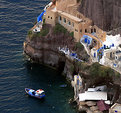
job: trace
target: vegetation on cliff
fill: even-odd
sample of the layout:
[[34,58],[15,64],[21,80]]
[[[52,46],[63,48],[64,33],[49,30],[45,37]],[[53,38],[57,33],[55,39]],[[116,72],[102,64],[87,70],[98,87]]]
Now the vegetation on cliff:
[[48,32],[49,34],[49,28],[45,26],[47,25],[44,25],[40,32],[34,32],[31,30],[28,31],[28,36],[30,39],[31,41],[33,38],[40,37],[43,36],[41,37],[47,36]]
[[80,74],[84,73],[85,76],[83,76],[84,78],[92,82],[89,83],[90,85],[95,84],[101,84],[99,83],[104,84],[104,83],[109,84],[110,82],[113,83],[114,83],[114,78],[116,82],[118,80],[120,79],[120,74],[114,70],[109,67],[101,65],[97,62],[92,64],[90,64],[86,62],[82,63],[83,62],[76,62],[75,65],[78,72],[79,69]]
[[62,33],[66,34],[67,33],[67,29],[65,28],[61,25],[57,23],[53,28],[54,35],[55,34]]
[[[72,61],[68,68],[69,73],[71,73],[73,75],[78,72],[83,75],[83,78],[85,78],[86,83],[90,84],[88,85],[100,84],[104,83],[109,84],[110,82],[113,83],[115,81],[120,80],[120,74],[115,71],[112,69],[108,67],[100,65],[99,63],[95,63],[91,64],[89,61],[89,57],[90,58],[87,54],[83,46],[80,42],[75,42],[72,34],[72,37],[69,32],[62,26],[60,24],[56,24],[55,27],[52,27],[48,25],[44,25],[42,31],[39,33],[34,33],[31,31],[28,32],[28,37],[30,40],[30,44],[32,41],[32,45],[36,45],[36,48],[43,48],[43,52],[44,50],[44,45],[48,45],[49,49],[53,51],[57,52],[57,48],[60,47],[65,47],[69,48],[70,51],[73,51],[77,53],[78,57],[79,58],[83,60],[85,62],[79,62],[76,60]],[[41,41],[38,43],[36,42],[38,41]],[[45,43],[47,44],[42,44]],[[43,59],[45,59],[44,57]],[[59,65],[58,63],[57,65]],[[36,40],[37,38],[37,41]]]
[[75,42],[74,52],[75,50],[76,52],[80,58],[81,59],[84,61],[88,62],[90,57],[89,56],[85,50],[83,45],[79,42]]
[[80,50],[84,49],[83,45],[79,42],[77,42],[75,46],[75,49],[79,51],[82,51]]
[[67,34],[65,33],[69,34],[70,37],[74,37],[74,32],[69,33],[66,28],[64,28],[61,24],[57,23],[53,28],[53,33],[56,34],[62,33]]

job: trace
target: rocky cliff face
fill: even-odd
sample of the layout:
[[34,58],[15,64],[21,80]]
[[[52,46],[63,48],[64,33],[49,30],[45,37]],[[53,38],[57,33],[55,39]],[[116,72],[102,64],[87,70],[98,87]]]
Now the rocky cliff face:
[[[31,37],[30,39],[29,34],[27,37],[25,42],[24,43],[24,51],[26,55],[28,55],[31,60],[37,63],[45,64],[50,66],[53,67],[54,67],[65,74],[67,79],[69,80],[73,80],[74,73],[75,74],[80,73],[83,79],[83,89],[87,90],[88,87],[96,86],[98,85],[102,85],[106,84],[107,86],[112,88],[114,86],[118,87],[119,88],[115,91],[113,92],[119,91],[120,87],[121,76],[120,78],[117,73],[110,69],[110,68],[102,66],[97,63],[93,64],[89,64],[89,60],[84,62],[79,62],[76,60],[75,60],[69,56],[67,56],[59,51],[58,47],[65,47],[67,46],[70,50],[74,50],[80,57],[80,59],[84,60],[84,58],[89,59],[87,54],[85,54],[85,51],[83,47],[80,48],[80,45],[77,45],[80,43],[75,43],[73,38],[70,36],[68,32],[64,33],[58,32],[60,33],[54,34],[53,32],[53,28],[48,26],[45,27],[49,27],[49,31],[47,35],[45,36],[40,36],[36,35],[36,37]],[[116,101],[117,100],[119,95],[118,95],[116,99],[113,101]],[[113,88],[114,90],[115,88],[115,87]]]
[[[73,61],[71,61],[67,58],[64,56],[66,55],[60,52],[59,53],[59,48],[67,47],[71,50],[74,50],[75,48],[75,44],[74,39],[68,32],[64,33],[59,32],[59,33],[54,34],[53,32],[53,28],[48,25],[45,26],[49,28],[49,33],[45,36],[38,36],[29,38],[31,37],[29,36],[27,37],[25,42],[24,43],[24,51],[30,58],[31,59],[36,62],[39,63],[45,64],[54,67],[60,71],[65,73],[66,74],[68,78],[72,79],[73,71],[71,71],[71,70],[73,66]],[[82,54],[84,57],[84,54],[87,55],[85,50],[83,48]]]
[[[54,32],[53,28],[48,25],[45,26],[49,28],[49,31],[47,35],[45,36],[43,36],[37,35],[30,38],[30,36],[28,35],[25,42],[24,43],[24,52],[34,61],[38,63],[40,63],[52,66],[53,67],[60,70],[60,71],[65,73],[67,77],[68,78],[72,79],[73,75],[78,73],[79,72],[83,74],[86,81],[87,80],[91,80],[90,82],[86,82],[90,85],[95,84],[93,83],[97,84],[101,82],[100,76],[103,78],[103,76],[101,75],[108,76],[113,74],[115,73],[110,73],[110,69],[105,67],[99,66],[99,64],[97,64],[93,66],[90,63],[89,57],[86,52],[83,46],[79,43],[74,42],[74,38],[67,32],[65,33],[61,32],[57,33],[54,34]],[[76,60],[75,60],[69,56],[67,56],[59,51],[59,47],[61,48],[65,47],[69,48],[70,51],[74,51],[78,54],[78,58],[86,62],[79,62]],[[94,76],[93,80],[91,76],[90,77],[91,72],[95,72],[91,74],[94,75]],[[99,78],[97,77],[95,77],[95,75],[97,76],[99,73]],[[98,71],[97,68],[97,67],[99,67]],[[116,83],[118,83],[116,79]],[[104,80],[106,80],[107,83],[107,79]],[[102,70],[104,71],[101,71]],[[101,73],[103,74],[100,74]]]
[[[92,20],[93,20],[94,24],[95,24],[100,28],[101,28],[106,31],[108,31],[116,28],[121,27],[121,0],[82,0],[81,4],[78,9],[79,11],[80,12]],[[119,31],[121,35],[121,28],[120,30],[119,28],[117,34]]]

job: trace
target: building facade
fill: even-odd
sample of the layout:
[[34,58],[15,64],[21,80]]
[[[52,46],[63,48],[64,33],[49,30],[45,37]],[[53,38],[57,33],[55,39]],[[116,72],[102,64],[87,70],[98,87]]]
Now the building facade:
[[[97,27],[95,24],[93,27],[91,20],[85,17],[80,13],[79,13],[75,7],[77,3],[77,0],[70,0],[70,3],[69,0],[64,1],[64,2],[68,2],[68,6],[63,8],[61,8],[62,6],[61,7],[62,3],[64,6],[66,3],[64,4],[62,0],[57,0],[56,3],[56,5],[51,7],[52,8],[48,8],[48,9],[45,16],[46,22],[48,24],[52,24],[50,25],[55,26],[56,23],[58,23],[65,27],[69,32],[73,32],[74,34],[75,41],[80,41],[80,40],[83,36],[84,35],[88,35],[94,39],[95,41],[96,39],[97,45],[95,47],[96,49],[100,49],[98,48],[102,47],[102,41],[103,43],[106,39],[106,32],[105,32]],[[71,6],[71,10],[70,8]]]

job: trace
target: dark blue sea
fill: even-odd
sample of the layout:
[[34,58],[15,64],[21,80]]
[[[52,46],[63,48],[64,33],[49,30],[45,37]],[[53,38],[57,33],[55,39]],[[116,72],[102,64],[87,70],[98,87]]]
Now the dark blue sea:
[[[64,77],[57,71],[45,66],[31,63],[26,60],[23,54],[23,43],[26,37],[27,33],[28,30],[32,27],[34,22],[36,21],[36,17],[40,14],[45,5],[51,1],[49,0],[0,0],[0,113],[76,113],[75,109],[71,106],[68,104],[68,100],[73,97],[73,90],[66,81]],[[40,88],[44,89],[46,93],[46,97],[45,100],[39,100],[35,98],[32,98],[25,94],[24,88],[27,88],[25,87],[36,89],[40,89]],[[64,84],[68,84],[66,85],[68,86],[63,88],[59,86]]]

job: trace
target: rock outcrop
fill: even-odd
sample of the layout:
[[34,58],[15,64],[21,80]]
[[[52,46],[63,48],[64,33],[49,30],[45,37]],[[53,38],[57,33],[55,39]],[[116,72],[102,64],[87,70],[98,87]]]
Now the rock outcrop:
[[[42,63],[54,67],[67,75],[67,77],[72,79],[73,74],[76,73],[76,74],[79,72],[83,74],[86,80],[90,80],[90,74],[95,75],[93,76],[98,75],[99,77],[99,78],[97,77],[95,78],[97,82],[101,82],[101,80],[99,80],[100,76],[105,77],[106,74],[107,78],[110,74],[110,76],[113,74],[110,68],[100,66],[99,64],[93,65],[90,62],[90,58],[87,54],[84,48],[80,43],[76,42],[74,42],[74,38],[67,32],[65,33],[61,32],[54,34],[53,29],[54,28],[48,25],[47,25],[45,26],[49,28],[49,31],[47,35],[45,36],[40,36],[36,35],[36,37],[30,38],[29,36],[27,37],[25,42],[24,43],[24,52],[34,61],[38,63]],[[60,52],[59,50],[59,46],[61,48],[65,47],[69,48],[70,51],[74,51],[78,54],[78,58],[84,61],[86,62],[78,62],[78,61],[73,59],[68,56],[65,56],[65,54]],[[92,82],[94,82],[97,84],[99,84],[94,81],[92,79],[89,83],[91,84],[95,84]],[[107,79],[104,80],[107,82]],[[116,79],[116,83],[118,83]],[[100,74],[101,72],[102,74],[102,75]]]
[[[72,61],[67,58],[66,58],[64,53],[59,52],[59,47],[61,48],[65,47],[70,48],[68,49],[72,51],[74,50],[78,50],[78,47],[74,46],[77,44],[74,41],[74,39],[68,32],[64,33],[58,32],[60,33],[54,34],[53,32],[53,28],[48,25],[45,26],[49,28],[49,33],[45,36],[40,36],[32,37],[30,38],[29,36],[27,37],[25,42],[24,43],[24,50],[25,54],[29,56],[32,60],[38,63],[40,63],[52,66],[53,67],[54,67],[60,71],[65,73],[69,79],[72,79],[73,71],[72,69],[73,65],[73,61]],[[83,55],[81,56],[87,57],[87,61],[89,57],[83,47],[82,51],[79,51],[80,54],[81,52],[80,56]]]
[[[94,24],[97,25],[97,26],[105,31],[109,31],[115,29],[116,33],[119,33],[121,34],[121,28],[119,30],[119,26],[120,28],[121,26],[121,0],[81,0],[81,4],[78,8],[79,12],[80,12],[92,20],[93,20]],[[118,28],[118,32],[117,31],[116,29]]]
[[[84,83],[84,88],[86,91],[88,87],[91,87],[95,85],[106,84],[110,89],[114,86],[118,87],[117,88],[114,92],[119,91],[121,85],[120,84],[121,77],[115,72],[109,68],[99,65],[98,63],[92,64],[89,63],[89,57],[82,46],[78,45],[80,43],[75,43],[74,40],[73,36],[70,36],[70,34],[66,32],[67,33],[60,33],[62,32],[56,33],[58,34],[53,33],[53,28],[48,25],[45,27],[49,28],[49,33],[45,36],[39,36],[37,35],[31,39],[28,35],[24,44],[24,50],[25,54],[29,56],[30,59],[38,63],[40,63],[52,66],[59,70],[59,71],[64,73],[68,79],[72,80],[73,79],[73,75],[79,73],[81,74],[85,84]],[[91,19],[98,27],[104,29],[102,30],[108,31],[112,30],[111,33],[116,34],[120,33],[121,35],[121,28],[120,30],[121,22],[121,1],[119,0],[79,0],[81,1],[81,5],[79,5],[78,10],[87,17]],[[59,51],[58,47],[63,48],[61,47],[66,47],[73,51],[74,50],[82,60],[86,61],[84,62],[79,62],[76,60],[71,59],[67,56]],[[120,94],[119,93],[116,99],[115,97],[114,103],[118,98]],[[66,3],[63,8],[66,8],[62,10],[67,10],[66,7]],[[69,1],[71,2],[71,0],[66,0],[66,2]],[[65,3],[65,0],[60,3]],[[73,6],[69,6],[67,7],[71,7]]]
[[[66,47],[66,46],[71,50],[75,50],[78,55],[80,55],[80,58],[84,58],[89,59],[89,56],[84,52],[86,52],[82,46],[80,49],[80,45],[78,45],[79,43],[74,42],[73,36],[72,38],[68,32],[64,33],[60,32],[56,34],[53,33],[53,28],[47,25],[45,26],[49,28],[49,31],[47,35],[45,36],[41,36],[36,34],[36,38],[33,34],[33,38],[28,35],[25,42],[24,43],[24,51],[27,56],[33,61],[37,63],[39,63],[51,66],[52,67],[54,67],[64,74],[66,75],[67,80],[73,80],[73,76],[78,73],[82,76],[83,80],[83,88],[85,91],[89,87],[100,85],[102,84],[102,85],[106,84],[109,88],[115,86],[119,89],[113,92],[119,91],[120,87],[120,83],[121,77],[118,76],[117,73],[110,69],[110,68],[102,66],[98,63],[92,64],[89,63],[89,60],[88,60],[84,62],[79,62],[59,51],[58,47]],[[118,93],[117,99],[116,97],[114,101],[114,102],[118,99],[119,95]],[[114,87],[113,89],[115,89]]]

